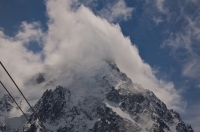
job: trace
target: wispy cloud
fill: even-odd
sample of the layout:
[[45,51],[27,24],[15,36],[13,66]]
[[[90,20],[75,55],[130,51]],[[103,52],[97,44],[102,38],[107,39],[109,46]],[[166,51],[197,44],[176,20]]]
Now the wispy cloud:
[[176,59],[180,60],[180,61],[183,65],[182,75],[189,77],[196,79],[200,78],[200,69],[199,71],[200,65],[200,53],[199,55],[200,49],[200,45],[199,47],[200,39],[200,27],[199,23],[200,18],[200,14],[198,14],[198,17],[195,17],[191,15],[187,15],[186,13],[182,11],[182,17],[184,20],[186,24],[183,26],[181,31],[176,31],[171,33],[169,38],[164,42],[163,46],[167,46],[171,48],[173,54]]
[[167,13],[167,9],[165,7],[164,9],[164,4],[165,0],[156,0],[156,5],[160,12],[164,13],[165,15]]
[[[200,40],[200,24],[199,26],[200,18],[200,6],[199,4],[196,0],[190,1],[183,0],[182,2],[174,3],[174,7],[170,5],[170,1],[162,0],[155,0],[158,10],[158,12],[160,12],[168,16],[168,20],[166,24],[173,27],[176,25],[175,29],[171,29],[167,31],[169,33],[169,37],[165,40],[161,47],[170,47],[171,51],[172,54],[179,63],[181,63],[182,67],[182,75],[188,77],[195,79],[199,79],[200,78],[199,74],[200,72],[199,67],[200,69],[200,56],[199,51],[200,53],[200,45],[199,47]],[[159,22],[159,18],[157,21],[156,16],[156,14],[153,18],[154,22]]]
[[155,23],[157,25],[163,22],[164,20],[160,17],[153,17],[153,20]]
[[[196,80],[195,81],[196,84],[194,84],[194,81],[191,83],[197,87],[195,88],[199,88],[200,82],[200,31],[200,4],[198,1],[194,0],[190,1],[184,0],[180,2],[174,3],[174,1],[164,0],[157,0],[157,6],[159,10],[158,11],[160,12],[168,15],[168,18],[165,24],[168,25],[169,28],[173,27],[173,29],[167,29],[166,33],[169,33],[169,37],[164,40],[164,42],[161,47],[169,47],[171,50],[171,54],[180,65],[182,69],[182,76],[187,78],[189,80]],[[187,120],[185,121],[189,121],[192,125],[196,131],[200,130],[199,125],[200,116],[198,111],[199,107],[199,104],[197,104],[193,107],[189,108],[189,112],[185,113],[187,116]],[[173,6],[170,6],[170,3],[173,3]],[[189,88],[189,90],[195,90],[190,88]]]
[[134,8],[132,7],[127,7],[126,2],[125,4],[124,0],[118,0],[117,2],[113,4],[114,3],[108,3],[103,9],[98,12],[98,14],[102,17],[106,19],[110,22],[115,22],[126,21],[131,18],[132,14],[132,13],[134,10]]

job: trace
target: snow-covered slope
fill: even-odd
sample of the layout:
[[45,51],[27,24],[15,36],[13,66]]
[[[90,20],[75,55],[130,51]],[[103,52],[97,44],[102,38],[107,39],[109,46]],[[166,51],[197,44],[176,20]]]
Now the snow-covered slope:
[[[113,62],[103,61],[90,66],[72,73],[69,78],[65,76],[69,71],[62,72],[62,81],[59,82],[59,78],[44,79],[48,85],[44,87],[46,88],[58,85],[54,90],[47,90],[34,106],[37,113],[47,129],[53,132],[125,132],[193,132],[191,126],[186,125],[181,119],[178,113],[172,110],[168,110],[165,104],[160,100],[150,91],[143,88],[138,84],[132,82],[125,74],[121,72]],[[41,124],[35,115],[31,115],[30,120],[33,124],[25,123],[24,126],[24,131],[28,132],[37,131],[43,131]],[[73,78],[67,86],[63,81],[68,82],[71,77]],[[5,126],[2,121],[2,132],[4,130],[3,126]],[[53,82],[50,80],[58,80]]]

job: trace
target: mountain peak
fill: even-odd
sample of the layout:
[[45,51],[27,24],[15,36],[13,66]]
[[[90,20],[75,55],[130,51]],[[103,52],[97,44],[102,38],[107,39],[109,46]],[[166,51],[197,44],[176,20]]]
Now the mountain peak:
[[[148,90],[142,88],[138,85],[133,83],[125,74],[121,72],[115,63],[108,61],[107,60],[103,67],[96,69],[92,69],[96,72],[89,75],[89,80],[88,75],[81,79],[77,77],[76,83],[68,87],[60,86],[56,87],[55,91],[50,90],[46,90],[41,99],[37,103],[34,107],[47,128],[48,130],[53,131],[61,132],[68,131],[72,132],[79,131],[84,131],[99,132],[106,131],[113,132],[111,131],[138,132],[193,132],[191,126],[185,124],[181,119],[178,113],[172,110],[168,110],[166,105],[154,95],[154,93]],[[35,119],[31,118],[34,125]],[[82,89],[84,91],[82,94]],[[27,127],[27,132],[29,130]]]
[[[122,132],[193,132],[191,125],[186,125],[181,119],[179,114],[172,110],[168,110],[166,105],[150,91],[141,87],[141,85],[132,82],[132,80],[124,73],[122,73],[115,63],[109,61],[105,61],[80,70],[72,73],[67,71],[61,73],[63,74],[60,78],[56,78],[57,82],[53,83],[58,85],[54,90],[50,89],[45,91],[42,96],[34,106],[35,110],[39,116],[40,120],[44,123],[45,127],[50,131],[57,132],[74,132],[78,131],[85,132],[104,132],[102,131],[115,132],[117,131]],[[39,121],[33,113],[30,117],[30,125],[27,121],[24,126],[24,132],[43,131]],[[69,83],[64,83],[70,79],[73,78],[73,81]],[[66,77],[69,72],[70,78]],[[48,79],[44,80],[48,83]]]

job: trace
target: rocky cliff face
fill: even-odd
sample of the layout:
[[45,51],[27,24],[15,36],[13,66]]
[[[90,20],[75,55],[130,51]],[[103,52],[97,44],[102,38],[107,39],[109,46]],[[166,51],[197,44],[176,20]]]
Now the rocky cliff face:
[[[108,62],[99,64],[99,67],[95,67],[89,70],[82,72],[78,75],[74,76],[74,82],[69,86],[57,86],[55,90],[47,90],[34,106],[34,108],[48,131],[53,132],[193,132],[191,126],[185,124],[181,119],[178,113],[172,110],[167,109],[166,105],[154,95],[154,93],[141,87],[141,86],[132,82],[125,74],[121,72],[114,63]],[[26,132],[44,131],[38,119],[33,114],[29,117],[32,124],[25,123],[24,130]],[[0,103],[0,111],[1,109],[1,101]]]

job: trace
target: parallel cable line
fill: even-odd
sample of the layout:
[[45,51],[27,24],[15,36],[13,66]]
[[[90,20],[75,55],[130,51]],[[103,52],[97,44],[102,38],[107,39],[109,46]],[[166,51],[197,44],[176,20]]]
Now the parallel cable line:
[[3,68],[10,78],[15,85],[16,87],[19,91],[27,103],[33,112],[35,116],[36,115],[40,122],[45,131],[47,132],[47,130],[44,125],[42,121],[40,119],[38,115],[32,107],[24,95],[20,89],[11,76],[4,66],[0,60],[0,63]]
[[23,114],[26,118],[29,123],[31,123],[28,118],[27,116],[23,111],[14,98],[5,86],[1,81],[0,82],[3,87],[7,92],[12,99],[18,107]]

